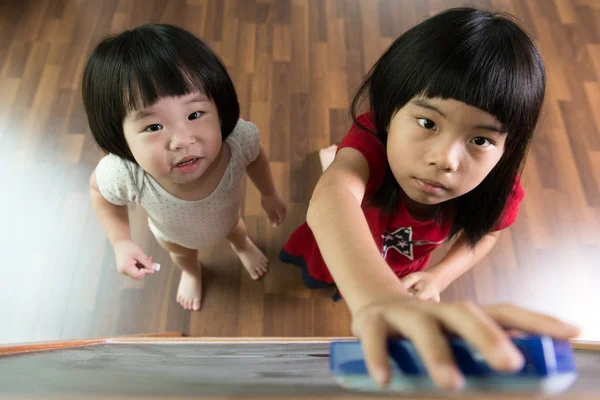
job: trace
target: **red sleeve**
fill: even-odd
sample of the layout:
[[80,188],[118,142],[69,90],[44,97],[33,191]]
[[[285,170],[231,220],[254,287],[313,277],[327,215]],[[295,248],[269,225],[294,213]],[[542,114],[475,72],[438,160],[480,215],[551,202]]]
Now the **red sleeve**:
[[513,191],[507,200],[503,213],[500,218],[493,230],[498,231],[506,228],[513,224],[517,217],[521,201],[524,197],[525,193],[523,188],[521,184],[520,178],[517,176],[513,187]]
[[[337,149],[337,151],[345,147],[349,147],[357,150],[366,158],[369,168],[369,178],[366,189],[365,196],[370,196],[381,185],[387,166],[387,156],[384,147],[377,137],[372,133],[361,128],[357,125],[353,124],[348,133],[342,140]],[[375,131],[375,127],[373,119],[373,113],[369,112],[361,115],[357,118],[358,122],[370,130]]]

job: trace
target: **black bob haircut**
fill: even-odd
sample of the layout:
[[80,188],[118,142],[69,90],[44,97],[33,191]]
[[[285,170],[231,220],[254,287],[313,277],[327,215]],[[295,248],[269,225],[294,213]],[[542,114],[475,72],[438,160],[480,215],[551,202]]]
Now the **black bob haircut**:
[[102,150],[136,163],[127,143],[123,131],[123,122],[128,112],[151,106],[162,97],[182,96],[198,90],[215,103],[219,115],[223,140],[231,133],[239,119],[240,109],[236,91],[225,67],[217,56],[205,43],[188,31],[174,26],[159,24],[147,24],[104,39],[95,48],[84,70],[82,86],[82,96],[91,131],[96,142]]
[[[451,221],[450,238],[462,233],[472,247],[491,230],[500,219],[517,177],[521,173],[529,146],[542,106],[545,92],[546,76],[543,62],[534,42],[528,35],[509,15],[468,8],[453,8],[440,13],[411,28],[394,41],[368,73],[352,101],[351,114],[354,122],[366,130],[357,120],[361,105],[367,101],[369,111],[374,111],[375,134],[386,148],[389,124],[395,113],[416,96],[457,100],[485,111],[496,117],[502,124],[507,136],[503,155],[497,164],[479,186],[462,196],[437,205],[434,215],[438,222]],[[393,213],[400,198],[401,189],[388,166],[383,183],[370,200],[371,205],[381,207],[388,213]]]

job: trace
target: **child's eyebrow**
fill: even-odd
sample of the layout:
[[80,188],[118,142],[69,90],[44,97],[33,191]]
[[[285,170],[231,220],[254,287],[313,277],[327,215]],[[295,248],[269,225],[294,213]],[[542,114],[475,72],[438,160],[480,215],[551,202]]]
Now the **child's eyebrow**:
[[[438,108],[434,106],[434,105],[423,99],[415,99],[410,102],[415,105],[426,109],[431,110],[436,112],[445,118],[448,116]],[[477,125],[473,126],[473,130],[481,129],[486,130],[497,133],[506,133],[506,129],[504,127],[500,127],[493,125]]]
[[434,111],[438,113],[445,118],[448,116],[439,109],[430,103],[423,99],[416,99],[411,101],[411,103],[417,106]]
[[195,96],[185,103],[188,104],[196,102],[207,102],[209,101],[207,97],[201,94],[197,94],[199,95]]
[[474,130],[479,129],[487,130],[496,133],[506,133],[506,129],[503,128],[505,127],[500,127],[492,125],[475,125],[473,128]]
[[136,113],[134,117],[134,121],[139,121],[145,118],[156,114],[157,113],[151,110],[141,110],[137,112]]

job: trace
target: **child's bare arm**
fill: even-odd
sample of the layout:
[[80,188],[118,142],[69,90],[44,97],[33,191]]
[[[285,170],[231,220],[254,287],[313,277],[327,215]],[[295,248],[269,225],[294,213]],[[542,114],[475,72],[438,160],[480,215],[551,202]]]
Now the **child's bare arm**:
[[90,194],[92,205],[103,229],[107,235],[110,242],[113,246],[118,242],[124,240],[130,240],[130,230],[127,206],[117,206],[107,201],[100,192],[96,179],[96,172],[94,171],[90,178]]
[[465,238],[461,235],[455,242],[440,262],[426,271],[433,273],[435,281],[439,288],[440,292],[444,290],[454,281],[469,270],[488,254],[494,247],[501,232],[497,231],[487,234],[474,248],[470,247]]
[[[92,204],[101,225],[114,249],[118,272],[137,280],[142,279],[145,275],[154,273],[154,270],[158,270],[159,266],[154,266],[151,257],[148,257],[140,247],[131,240],[127,206],[117,206],[107,201],[100,193],[96,179],[96,174],[94,170],[90,178],[90,195]],[[138,264],[144,267],[145,268],[138,268]]]
[[440,302],[440,294],[453,282],[469,270],[488,254],[494,246],[500,233],[497,231],[486,235],[472,248],[462,235],[452,244],[449,250],[439,263],[431,267],[424,271],[416,272],[409,274],[402,279],[403,286],[421,300],[430,300]]
[[360,205],[364,195],[369,175],[369,168],[366,160],[360,152],[351,148],[342,148],[337,154],[335,159],[318,182],[309,205],[307,221],[316,239],[325,262],[353,314],[370,302],[394,296],[409,294],[384,260],[374,241]]
[[255,160],[247,166],[247,174],[262,196],[261,203],[273,225],[276,226],[282,223],[286,215],[286,208],[285,203],[278,193],[275,187],[268,158],[262,146],[260,146],[259,154]]
[[274,184],[272,175],[267,155],[262,146],[261,145],[259,154],[255,160],[247,166],[247,174],[253,183],[263,196],[272,196],[276,194],[276,189]]

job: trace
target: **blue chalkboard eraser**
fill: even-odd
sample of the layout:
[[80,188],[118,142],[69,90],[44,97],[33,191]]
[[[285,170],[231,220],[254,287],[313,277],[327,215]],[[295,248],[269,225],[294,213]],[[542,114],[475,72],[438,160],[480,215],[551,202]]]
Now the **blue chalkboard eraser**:
[[[449,343],[458,366],[465,377],[464,391],[491,391],[521,393],[536,393],[555,394],[566,390],[578,378],[572,349],[568,342],[555,340],[547,336],[526,336],[528,337],[512,338],[513,342],[522,353],[525,359],[524,367],[516,373],[503,373],[494,371],[488,366],[480,352],[461,338],[449,337]],[[359,341],[349,341],[331,342],[330,347],[330,369],[339,384],[345,388],[363,391],[409,393],[438,390],[429,377],[420,357],[411,341],[406,339],[398,339],[388,341],[391,372],[391,380],[388,386],[381,388],[369,378]]]

